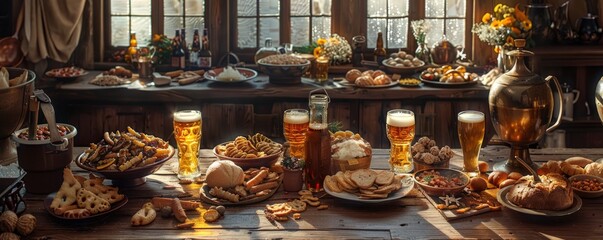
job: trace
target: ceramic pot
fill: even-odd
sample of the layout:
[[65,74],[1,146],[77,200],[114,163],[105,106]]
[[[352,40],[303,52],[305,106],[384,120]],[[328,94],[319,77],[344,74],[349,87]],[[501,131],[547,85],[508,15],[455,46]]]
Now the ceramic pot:
[[294,170],[290,170],[286,168],[283,168],[284,172],[283,181],[283,187],[284,191],[289,192],[296,192],[302,189],[304,181],[303,180],[303,169]]

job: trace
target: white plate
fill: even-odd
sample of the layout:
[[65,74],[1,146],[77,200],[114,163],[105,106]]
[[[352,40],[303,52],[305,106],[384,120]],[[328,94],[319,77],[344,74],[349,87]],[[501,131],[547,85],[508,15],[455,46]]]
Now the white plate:
[[342,192],[338,193],[330,191],[327,187],[324,188],[327,193],[332,196],[342,199],[363,203],[368,203],[370,204],[375,203],[379,203],[396,200],[401,198],[405,196],[412,190],[414,186],[414,182],[411,175],[405,175],[405,177],[401,180],[402,184],[402,188],[395,192],[390,193],[387,198],[379,199],[361,199],[357,196],[353,194],[346,192]]
[[244,82],[249,80],[255,78],[258,74],[255,70],[247,68],[245,68],[237,67],[236,69],[241,75],[245,76],[245,78],[240,80],[223,80],[217,79],[217,76],[225,69],[223,68],[218,68],[207,71],[204,75],[204,78],[209,80],[212,81],[223,83],[235,83]]
[[504,206],[515,211],[531,215],[544,216],[550,217],[551,216],[564,216],[569,215],[578,211],[582,207],[582,202],[581,198],[574,194],[573,204],[567,209],[557,211],[549,210],[539,210],[524,208],[516,205],[508,200],[506,196],[512,186],[508,186],[499,190],[497,196],[497,200]]

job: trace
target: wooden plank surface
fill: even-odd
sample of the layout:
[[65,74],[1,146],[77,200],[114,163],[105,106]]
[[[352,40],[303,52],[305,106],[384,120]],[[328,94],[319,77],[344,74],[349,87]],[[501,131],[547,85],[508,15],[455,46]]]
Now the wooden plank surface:
[[[329,205],[329,209],[320,211],[312,207],[302,213],[302,219],[272,224],[264,217],[263,209],[266,204],[281,202],[297,197],[297,193],[287,193],[280,190],[271,198],[263,202],[242,206],[227,206],[226,216],[216,223],[208,224],[199,220],[203,209],[187,212],[189,218],[195,221],[194,229],[178,230],[174,227],[177,223],[176,219],[158,217],[152,224],[142,227],[130,227],[130,218],[142,205],[154,196],[164,196],[171,197],[188,193],[192,196],[183,199],[199,200],[199,184],[180,185],[172,170],[177,160],[171,159],[157,172],[149,177],[146,184],[134,188],[122,189],[129,199],[127,204],[100,222],[86,225],[65,224],[57,221],[44,210],[43,203],[44,195],[26,194],[27,212],[35,215],[38,219],[38,226],[31,239],[158,239],[171,239],[194,238],[311,238],[316,239],[347,238],[407,239],[478,238],[505,239],[509,238],[530,239],[563,238],[580,238],[591,239],[599,237],[603,234],[601,215],[603,208],[603,199],[583,199],[582,209],[574,214],[565,217],[547,218],[530,216],[506,209],[447,222],[417,189],[413,189],[407,197],[387,203],[367,205],[337,199],[325,194],[319,194],[322,203]],[[603,149],[533,149],[531,158],[538,163],[555,159],[564,159],[570,156],[581,156],[597,159],[603,156]],[[491,163],[502,161],[508,157],[509,149],[503,146],[489,146],[482,150],[480,158]],[[377,169],[387,169],[388,149],[375,149],[371,167]],[[200,162],[204,173],[209,164],[216,160],[209,149],[201,150]],[[451,168],[460,168],[462,161],[457,148],[457,155],[451,161]],[[72,168],[78,174],[83,175],[88,174],[72,164]],[[163,185],[173,185],[178,187],[172,190],[163,189]],[[76,148],[75,154],[80,153],[84,148]],[[203,204],[204,209],[210,205]]]

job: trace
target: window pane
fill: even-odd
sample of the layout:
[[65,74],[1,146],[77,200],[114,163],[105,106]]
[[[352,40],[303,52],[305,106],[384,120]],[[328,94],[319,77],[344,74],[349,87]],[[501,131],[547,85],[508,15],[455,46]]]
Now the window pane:
[[117,17],[113,16],[115,17],[111,17],[111,42],[113,46],[128,46],[129,44],[129,17]]
[[309,35],[310,31],[309,22],[309,18],[305,17],[292,17],[291,20],[291,41],[294,46],[302,46],[309,45],[310,37]]
[[367,5],[368,5],[368,9],[367,14],[368,12],[368,17],[387,17],[387,0],[368,0]]
[[367,30],[367,47],[370,48],[374,48],[376,45],[376,41],[378,33],[378,32],[384,32],[385,36],[386,33],[384,31],[386,30],[386,20],[384,19],[368,19]]
[[448,0],[446,1],[447,7],[447,11],[446,13],[447,17],[465,17],[465,13],[466,9],[465,10],[466,5],[466,1],[464,0]]
[[331,0],[313,0],[312,7],[312,14],[315,15],[331,15]]
[[111,1],[111,14],[114,15],[125,15],[129,14],[129,1],[125,1],[121,0],[123,1]]
[[312,31],[313,41],[317,40],[320,36],[321,37],[325,38],[330,36],[331,34],[331,18],[329,17],[313,17],[312,20]]
[[263,43],[266,38],[272,38],[272,46],[279,46],[280,44],[279,33],[279,18],[277,17],[262,17],[264,18],[260,18],[260,42],[262,42]]
[[182,10],[182,7],[180,1],[166,0],[164,0],[164,15],[168,16],[171,15],[182,15],[181,8]]
[[200,0],[186,0],[185,3],[185,14],[188,15],[203,15],[204,13],[204,1]]
[[238,18],[237,23],[237,30],[238,34],[237,39],[237,46],[240,48],[254,48],[258,47],[256,42],[257,38],[256,18]]
[[298,0],[296,1],[291,1],[291,15],[294,16],[306,16],[310,14],[310,1],[313,1],[311,0]]
[[439,0],[426,0],[425,3],[425,13],[426,17],[444,17],[445,1]]
[[240,16],[255,16],[257,15],[256,4],[256,0],[238,0],[237,9],[237,15]]
[[431,27],[431,28],[427,35],[426,39],[426,43],[428,46],[432,46],[432,45],[437,43],[442,40],[443,35],[444,31],[444,20],[442,19],[426,19],[429,23]]
[[[151,17],[133,17],[131,18],[132,22],[132,31],[136,32],[136,34],[138,42],[138,46],[146,46],[151,38],[152,31],[151,28]],[[125,44],[128,45],[130,44]]]
[[175,34],[175,30],[177,30],[181,29],[183,25],[182,24],[183,18],[181,17],[164,17],[164,33],[171,38],[173,38]]
[[260,10],[259,8],[260,16],[278,16],[280,11],[280,5],[278,0],[260,0],[259,2]]
[[[150,15],[151,13],[151,2],[147,0],[131,0],[132,5],[131,14],[134,15]],[[117,1],[112,1],[115,2]]]
[[398,17],[407,16],[408,14],[408,0],[390,0],[389,3],[389,17]]
[[446,36],[449,41],[456,46],[457,45],[459,45],[464,46],[464,42],[465,24],[464,19],[448,19],[446,22]]
[[395,19],[388,19],[388,30],[386,48],[405,48],[407,45],[407,33],[409,24],[407,18],[399,18]]

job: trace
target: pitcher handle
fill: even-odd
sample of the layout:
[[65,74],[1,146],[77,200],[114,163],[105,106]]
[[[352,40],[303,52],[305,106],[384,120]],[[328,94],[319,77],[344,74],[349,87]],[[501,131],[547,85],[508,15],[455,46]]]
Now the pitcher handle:
[[572,103],[575,104],[578,100],[580,95],[580,91],[575,89],[571,92],[575,93],[575,95],[574,99]]
[[550,132],[556,128],[560,125],[563,114],[563,98],[562,91],[561,87],[557,78],[553,76],[549,76],[544,80],[546,80],[548,84],[552,78],[554,80],[555,86],[557,89],[558,99],[556,106],[560,107],[559,108],[558,115],[556,120],[555,123],[548,128],[547,127],[546,132]]

